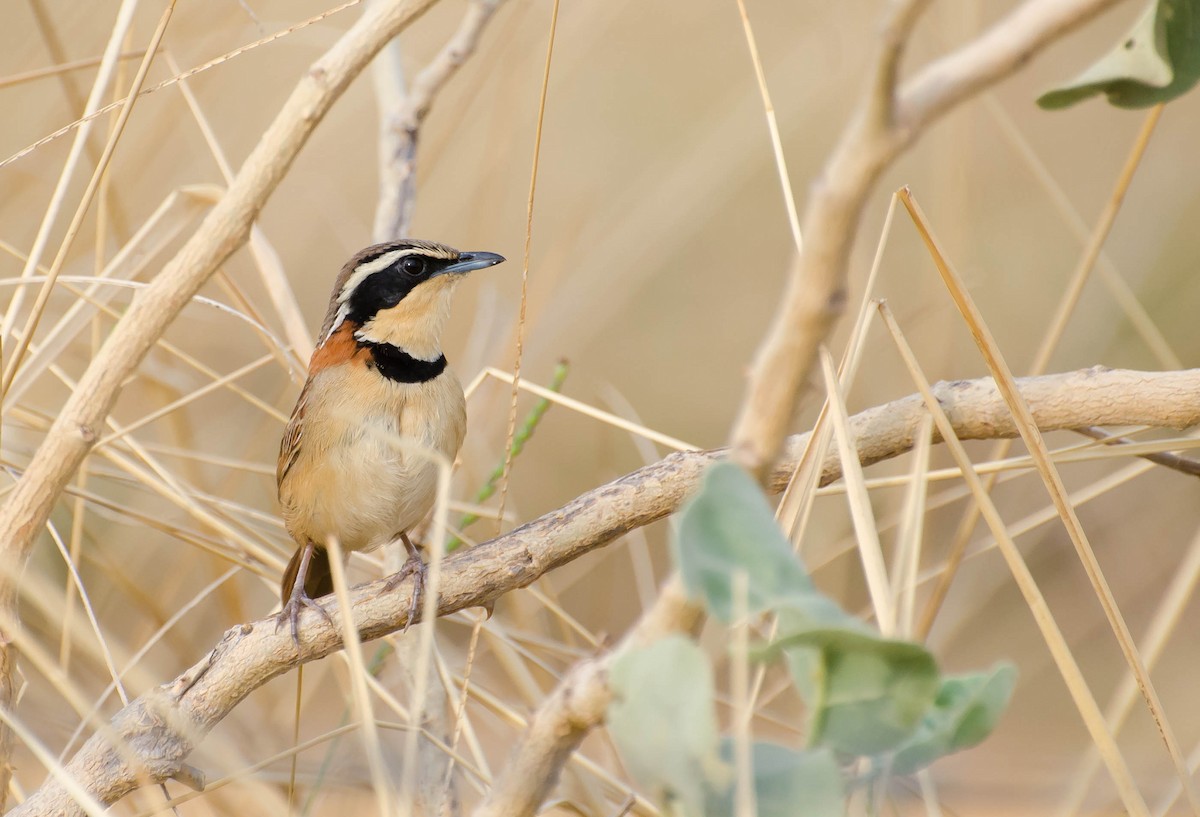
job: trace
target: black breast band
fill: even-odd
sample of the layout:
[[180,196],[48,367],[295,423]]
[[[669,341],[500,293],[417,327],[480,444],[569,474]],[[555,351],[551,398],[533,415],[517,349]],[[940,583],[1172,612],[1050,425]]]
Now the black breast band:
[[385,377],[396,382],[409,383],[424,383],[438,376],[445,370],[447,363],[444,355],[433,361],[428,361],[417,359],[398,347],[390,344],[383,344],[359,341],[360,346],[369,349],[374,366]]

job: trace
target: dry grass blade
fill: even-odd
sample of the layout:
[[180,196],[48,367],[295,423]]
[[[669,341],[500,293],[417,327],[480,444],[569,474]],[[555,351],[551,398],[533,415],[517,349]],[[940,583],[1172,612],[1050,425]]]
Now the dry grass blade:
[[[7,394],[47,304],[56,279],[60,272],[103,178],[132,112],[137,90],[141,88],[172,16],[176,0],[169,0],[133,81],[132,90],[128,103],[122,107],[99,159],[49,270],[46,279],[31,309],[15,351],[9,353],[0,389],[0,400]],[[39,259],[35,253],[31,253],[22,275],[28,276]],[[17,304],[15,298],[8,315],[15,315]]]
[[1147,444],[1139,444],[1125,437],[1114,435],[1095,427],[1081,427],[1077,432],[1096,440],[1101,441],[1111,450],[1124,450],[1124,453],[1140,456],[1158,465],[1192,476],[1200,476],[1200,463],[1170,452],[1200,446],[1200,441],[1190,440],[1183,446],[1176,446],[1176,441],[1159,441]]
[[[1030,170],[1073,233],[1085,248],[1093,243],[1095,229],[1090,229],[1069,198],[1027,139],[992,95],[987,95],[984,100],[987,108],[997,122],[1023,162],[1028,165]],[[1101,280],[1108,288],[1112,297],[1143,342],[1164,368],[1176,369],[1184,367],[1182,362],[1110,257],[1101,247],[1097,260],[1097,269]],[[1144,127],[1135,145],[1143,141]],[[1157,114],[1152,112],[1150,116],[1157,119]]]
[[[360,4],[363,0],[349,0],[339,5],[275,33],[240,47],[139,92],[139,96],[150,94],[215,67],[264,45],[287,36],[339,13]],[[25,148],[0,161],[1,169],[42,147],[105,114],[125,104],[127,96],[96,110],[43,137]]]
[[932,445],[932,418],[929,418],[918,431],[916,445],[912,453],[913,463],[896,542],[892,595],[898,599],[900,631],[905,638],[914,638],[916,589],[921,553],[929,478],[929,457]]
[[796,253],[802,252],[803,244],[798,215],[786,162],[774,106],[771,100],[757,45],[744,0],[736,0],[742,23],[767,121],[777,173],[781,185],[794,245]]
[[[103,309],[111,316],[119,316],[100,300],[104,287],[102,279],[115,278],[120,275],[132,279],[142,272],[163,248],[191,224],[201,205],[200,199],[187,190],[176,190],[168,194],[134,234],[91,281],[83,292],[73,292],[77,298],[48,332],[44,332],[40,352],[32,352],[6,394],[9,403],[19,402],[35,379],[44,372],[51,359],[89,325],[88,319],[96,309]],[[21,252],[6,242],[0,241],[0,248],[26,264],[32,256]],[[58,276],[60,285],[76,279],[72,276]],[[39,264],[36,269],[44,275],[47,271]]]
[[[390,777],[387,772],[366,680],[367,676],[361,642],[353,618],[341,547],[336,538],[331,538],[327,544],[337,606],[341,613],[341,634],[350,671],[350,682],[353,704],[364,746],[380,817],[391,815],[394,798]],[[402,787],[399,801],[402,806],[408,794]]]
[[[505,440],[505,461],[500,486],[499,510],[502,519],[506,503],[513,455],[512,448],[517,419],[517,404],[524,348],[528,299],[528,284],[531,255],[532,228],[544,119],[559,10],[559,0],[553,0],[547,40],[547,47],[540,91],[535,133],[529,191],[527,201],[522,266],[520,304],[515,336],[514,366]],[[498,522],[497,533],[501,530]]]
[[[252,226],[249,242],[251,252],[269,297],[283,326],[293,354],[284,356],[281,351],[281,360],[294,375],[302,379],[305,369],[303,362],[311,354],[313,342],[294,292],[282,267],[282,263],[259,224]],[[178,87],[226,184],[233,183],[234,171],[218,141],[215,132],[186,80],[181,79]],[[172,54],[168,52],[163,57],[174,74],[180,75],[179,67]]]
[[257,370],[274,359],[273,355],[265,355],[235,370],[215,379],[209,383],[121,428],[119,432],[109,434],[96,443],[96,448],[100,448],[126,436],[161,418],[190,404],[198,399],[223,387],[229,383]]
[[[1200,532],[1193,539],[1182,561],[1170,571],[1172,577],[1168,586],[1161,593],[1161,599],[1141,641],[1143,657],[1148,667],[1152,668],[1164,654],[1169,640],[1179,625],[1200,579]],[[1077,813],[1090,789],[1100,760],[1093,746],[1089,747],[1072,779],[1066,795],[1056,812],[1061,817],[1069,817]],[[1139,696],[1136,678],[1131,674],[1123,677],[1113,694],[1105,711],[1106,720],[1114,734],[1120,731]]]
[[1040,346],[1031,368],[1031,375],[1043,374],[1048,368],[1051,356],[1061,341],[1067,326],[1108,238],[1127,193],[1163,112],[1164,105],[1155,105],[1147,115],[1102,212],[1091,234],[1086,247],[1070,279]]
[[[827,398],[814,425],[814,435],[799,462],[792,478],[784,492],[775,514],[782,527],[798,545],[804,531],[815,494],[816,480],[813,464],[824,460],[829,442],[828,412],[829,406]],[[839,366],[839,374],[847,389],[853,385],[866,343],[866,337],[872,318],[876,313],[871,307],[875,289],[881,270],[884,250],[889,239],[898,197],[893,195],[889,200],[888,206],[850,341]]]
[[1015,420],[1019,431],[1071,539],[1125,657],[1136,678],[1195,814],[1200,815],[1200,797],[1193,786],[1187,764],[1151,679],[1075,511],[1067,499],[1067,491],[1051,459],[1034,417],[1016,385],[1014,378],[983,318],[961,279],[948,262],[932,234],[927,220],[907,189],[902,189],[900,196],[964,320],[967,325]]
[[54,757],[31,730],[27,727],[8,710],[0,708],[0,719],[46,769],[54,779],[67,789],[80,811],[92,817],[105,817],[108,813],[107,809],[94,798]]
[[[321,745],[360,728],[358,723],[343,725],[279,753],[274,754],[236,772],[211,781],[206,781],[203,791],[188,792],[170,799],[164,806],[173,808],[198,798],[205,797],[226,786],[240,781],[280,761],[297,755],[311,748]],[[152,810],[137,812],[133,817],[153,817],[162,813],[161,807]]]
[[1078,665],[1039,588],[972,465],[943,408],[936,398],[913,353],[886,304],[880,304],[879,309],[898,349],[948,449],[961,469],[971,491],[1032,614],[1092,738],[1102,756],[1127,811],[1136,817],[1149,817],[1148,809]]
[[[10,75],[0,78],[0,90],[20,84],[77,70],[91,68],[101,64],[104,58],[96,57],[76,60]],[[145,53],[144,49],[119,53],[117,59],[122,61],[142,58]]]
[[[40,261],[66,196],[69,182],[73,177],[87,142],[90,124],[78,133],[64,163],[54,190],[40,222],[37,234],[22,271],[21,277],[29,277]],[[123,0],[118,12],[95,80],[85,106],[85,114],[92,111],[98,106],[115,69],[122,40],[132,23],[133,16],[137,6],[136,0]],[[23,301],[23,291],[19,290],[7,307],[0,329],[0,339],[7,345],[7,340]],[[6,347],[6,358],[11,354]],[[5,793],[0,790],[0,799]]]
[[614,427],[631,433],[677,451],[697,451],[699,447],[656,431],[580,401],[566,396],[493,367],[488,367],[481,373],[481,377],[491,377],[546,400]]
[[866,579],[879,627],[885,637],[896,634],[896,612],[875,521],[864,482],[860,459],[850,427],[849,417],[828,349],[821,347],[820,355],[826,390],[830,400],[832,420],[837,444],[857,541]]
[[[1141,331],[1149,348],[1158,351],[1166,346],[1168,365],[1178,369],[1181,365],[1132,293],[1123,296],[1124,281],[1103,255],[1103,249],[1125,196],[1161,115],[1162,106],[1156,106],[1147,117],[1126,160],[1097,224],[1089,231],[1026,141],[997,103],[989,97],[990,108],[1035,174],[1085,241],[1085,249],[1070,278],[1037,350],[1029,374],[1043,375],[1060,343],[1085,287],[1098,261],[1102,272],[1133,325]],[[969,538],[978,523],[978,506],[971,506],[964,514],[952,540],[946,569],[926,604],[919,632],[927,634],[960,564]],[[1005,458],[1012,443],[1005,439],[995,446],[989,460]],[[991,477],[985,484],[990,491],[994,482]],[[1115,286],[1113,279],[1120,282],[1121,286]]]

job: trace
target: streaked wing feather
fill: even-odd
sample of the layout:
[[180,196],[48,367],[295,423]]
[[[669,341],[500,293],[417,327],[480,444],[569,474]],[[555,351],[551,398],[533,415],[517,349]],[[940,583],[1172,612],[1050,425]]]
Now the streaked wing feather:
[[277,489],[282,483],[288,472],[298,458],[301,448],[303,424],[303,419],[312,381],[308,379],[303,387],[281,440],[279,456],[277,462]]

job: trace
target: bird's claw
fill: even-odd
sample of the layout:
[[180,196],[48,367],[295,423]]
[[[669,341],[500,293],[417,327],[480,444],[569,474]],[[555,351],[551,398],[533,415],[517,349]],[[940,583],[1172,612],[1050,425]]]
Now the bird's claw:
[[407,619],[402,632],[406,632],[413,623],[419,611],[420,601],[425,589],[427,570],[427,566],[418,553],[410,552],[409,556],[399,571],[387,578],[380,594],[392,591],[410,576],[414,576],[414,585],[412,599]]
[[301,585],[297,583],[288,601],[284,604],[279,613],[276,622],[276,633],[285,620],[289,622],[293,641],[297,651],[300,651],[299,634],[299,619],[301,611],[305,608],[314,610],[336,631],[336,627],[329,613],[318,603],[308,596]]

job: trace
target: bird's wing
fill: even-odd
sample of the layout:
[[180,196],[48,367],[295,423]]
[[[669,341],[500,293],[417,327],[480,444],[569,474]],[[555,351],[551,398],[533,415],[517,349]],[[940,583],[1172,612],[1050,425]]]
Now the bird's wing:
[[281,486],[285,477],[298,458],[301,448],[304,414],[311,388],[312,382],[311,378],[306,382],[296,403],[282,438],[277,463],[277,488]]
[[344,364],[350,361],[358,351],[351,324],[344,322],[317,346],[310,361],[309,374],[296,403],[282,439],[277,466],[277,488],[281,485],[290,468],[294,465],[300,453],[305,412],[315,378],[325,369]]

